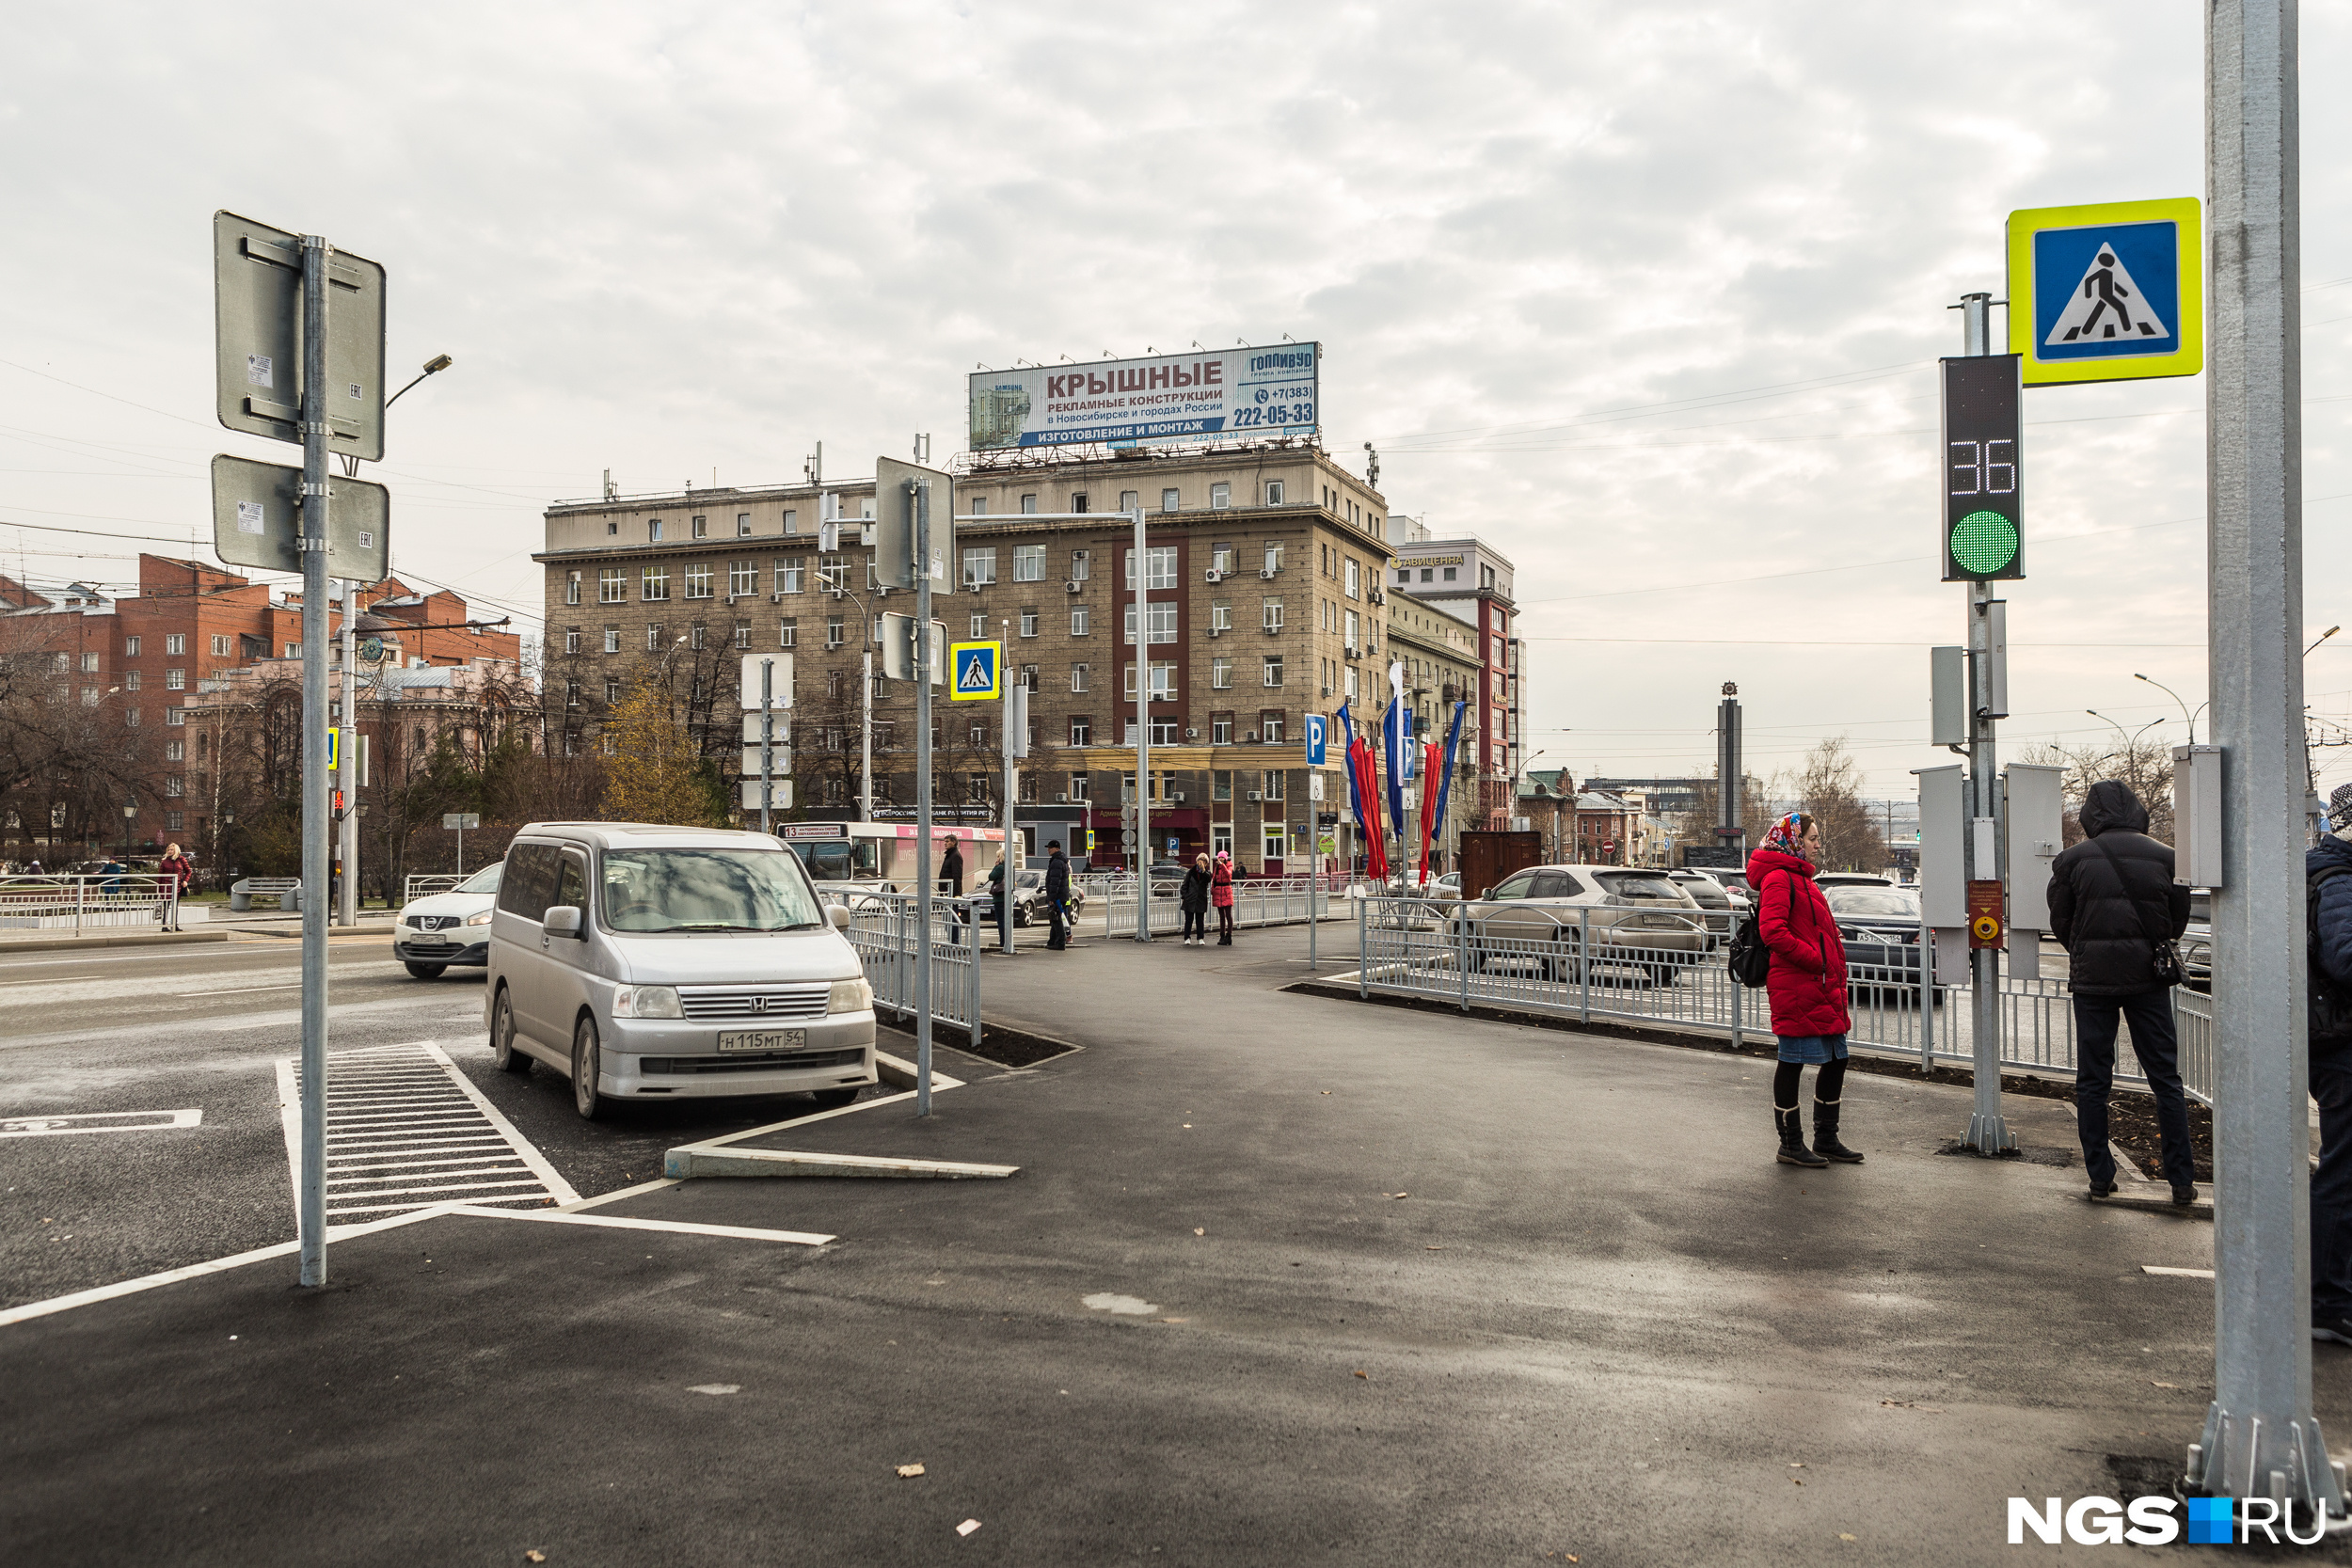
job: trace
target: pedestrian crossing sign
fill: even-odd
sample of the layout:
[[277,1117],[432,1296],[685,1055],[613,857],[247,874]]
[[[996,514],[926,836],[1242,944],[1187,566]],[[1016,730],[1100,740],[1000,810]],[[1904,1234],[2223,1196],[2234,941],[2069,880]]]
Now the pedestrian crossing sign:
[[951,700],[959,702],[998,700],[1003,696],[1002,674],[1003,671],[1002,645],[997,641],[958,642],[951,645],[950,667],[953,673],[950,692]]
[[2008,221],[2008,279],[2010,351],[2021,356],[2025,386],[2194,375],[2203,368],[2201,221],[2197,198],[2013,211]]

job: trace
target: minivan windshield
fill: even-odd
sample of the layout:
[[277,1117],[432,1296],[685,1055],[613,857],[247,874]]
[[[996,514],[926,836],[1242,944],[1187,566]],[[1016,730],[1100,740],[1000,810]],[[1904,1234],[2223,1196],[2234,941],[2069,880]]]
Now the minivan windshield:
[[823,916],[803,876],[783,852],[728,848],[606,849],[603,858],[602,894],[604,924],[615,932],[643,934],[732,931],[768,932],[817,927]]

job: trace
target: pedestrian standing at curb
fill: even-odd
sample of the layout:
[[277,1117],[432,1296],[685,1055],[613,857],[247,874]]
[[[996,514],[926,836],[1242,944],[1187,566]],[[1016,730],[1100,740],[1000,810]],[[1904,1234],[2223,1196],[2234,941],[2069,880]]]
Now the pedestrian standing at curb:
[[2336,788],[2330,799],[2330,834],[2306,853],[2309,971],[2309,1090],[2320,1108],[2321,1154],[2310,1184],[2310,1230],[2313,1338],[2352,1345],[2352,783]]
[[[1861,1164],[1865,1157],[1837,1139],[1848,1055],[1848,983],[1842,936],[1814,876],[1821,843],[1818,822],[1809,813],[1794,812],[1780,817],[1749,860],[1746,876],[1757,897],[1757,930],[1771,956],[1767,984],[1779,1062],[1772,1084],[1779,1162],[1819,1169],[1832,1161]],[[1806,1147],[1799,1095],[1804,1067],[1815,1065],[1813,1146]]]
[[949,884],[948,892],[951,896],[961,897],[963,892],[963,863],[958,840],[953,834],[946,838],[946,847],[939,869],[939,879]]
[[1048,841],[1048,858],[1044,878],[1044,888],[1051,923],[1048,945],[1049,950],[1065,950],[1068,944],[1068,902],[1070,888],[1069,863],[1059,841]]
[[1197,855],[1192,865],[1187,871],[1180,895],[1184,923],[1184,944],[1188,945],[1206,945],[1206,913],[1209,904],[1213,878],[1208,858],[1204,853]]
[[2053,934],[2070,955],[2070,980],[2076,1042],[2075,1105],[2091,1199],[2111,1196],[2118,1175],[2109,1141],[2108,1116],[2119,1018],[2129,1025],[2131,1043],[2155,1101],[2163,1167],[2175,1204],[2186,1205],[2197,1198],[2186,1101],[2180,1072],[2170,989],[2181,978],[2172,943],[2187,927],[2191,890],[2174,883],[2174,850],[2146,834],[2150,815],[2126,784],[2110,779],[2090,785],[2078,816],[2086,838],[2055,858],[2048,897]]
[[1229,853],[1220,851],[1216,860],[1211,880],[1211,899],[1218,913],[1219,925],[1218,946],[1232,946],[1234,925],[1234,898],[1232,864]]
[[180,929],[177,915],[179,903],[185,898],[193,875],[192,863],[183,855],[181,846],[174,843],[167,846],[166,854],[159,863],[159,873],[173,879],[173,885],[162,909],[169,923],[167,929],[175,930]]

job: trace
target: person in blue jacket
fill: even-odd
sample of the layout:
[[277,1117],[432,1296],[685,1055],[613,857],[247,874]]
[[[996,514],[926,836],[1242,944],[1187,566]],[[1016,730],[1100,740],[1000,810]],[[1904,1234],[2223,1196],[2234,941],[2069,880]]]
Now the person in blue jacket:
[[2310,1231],[2312,1250],[2312,1333],[2315,1338],[2352,1345],[2352,783],[2335,788],[2330,800],[2330,833],[2306,854],[2309,941],[2309,1088],[2319,1107],[2322,1151],[2310,1186]]

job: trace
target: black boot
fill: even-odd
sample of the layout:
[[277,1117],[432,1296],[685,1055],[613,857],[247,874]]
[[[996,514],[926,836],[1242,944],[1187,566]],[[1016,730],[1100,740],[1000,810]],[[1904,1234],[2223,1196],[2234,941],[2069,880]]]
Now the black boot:
[[1840,1109],[1840,1101],[1816,1100],[1814,1103],[1814,1151],[1827,1160],[1844,1163],[1863,1163],[1865,1156],[1860,1152],[1842,1145],[1837,1136]]
[[1782,1108],[1775,1106],[1775,1119],[1780,1138],[1780,1145],[1777,1156],[1778,1162],[1814,1168],[1824,1167],[1828,1162],[1808,1148],[1804,1141],[1801,1110],[1795,1107]]

